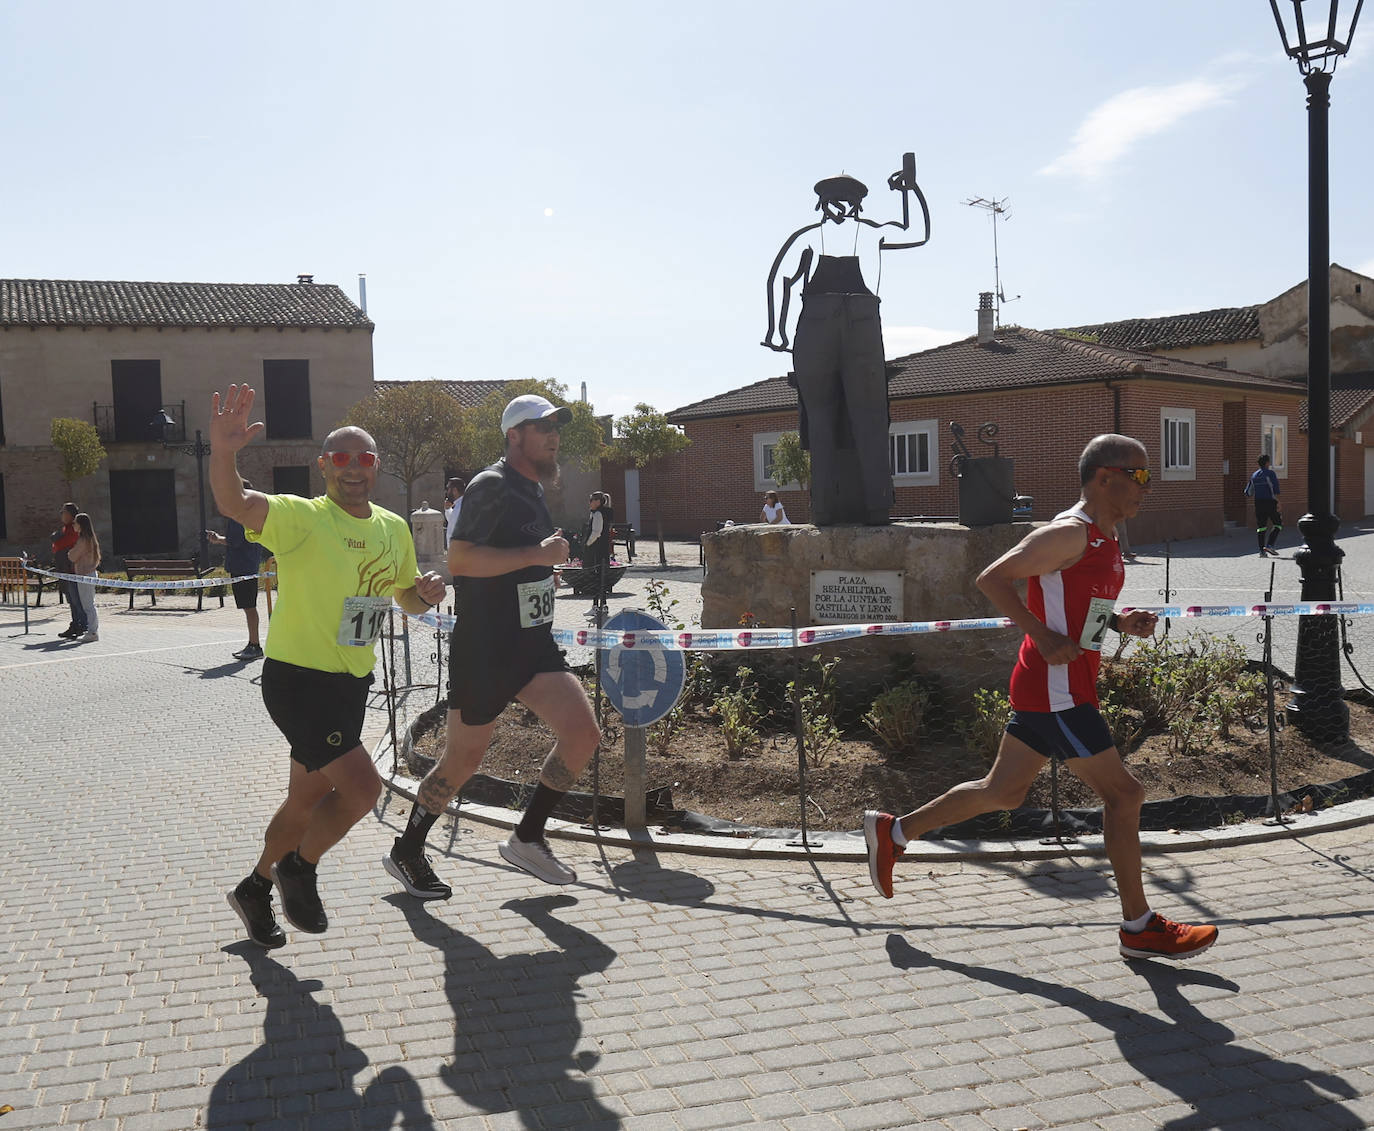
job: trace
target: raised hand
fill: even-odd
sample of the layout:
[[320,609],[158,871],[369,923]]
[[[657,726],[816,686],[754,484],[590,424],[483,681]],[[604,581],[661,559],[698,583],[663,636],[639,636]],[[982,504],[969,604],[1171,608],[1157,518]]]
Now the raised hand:
[[265,422],[248,423],[256,394],[254,389],[248,385],[235,385],[231,383],[222,401],[218,390],[213,394],[209,429],[212,449],[220,449],[226,452],[237,452],[247,445],[257,434],[265,429]]

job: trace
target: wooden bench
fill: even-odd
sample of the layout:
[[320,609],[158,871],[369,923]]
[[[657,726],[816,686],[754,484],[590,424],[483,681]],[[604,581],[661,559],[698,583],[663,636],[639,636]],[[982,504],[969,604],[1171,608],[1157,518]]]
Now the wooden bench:
[[27,573],[23,559],[16,557],[0,557],[0,602],[10,603],[13,598],[15,603],[28,604],[28,590],[40,579]]
[[633,562],[634,558],[637,533],[631,523],[613,523],[610,544],[612,553],[617,542],[625,546],[629,561]]
[[[197,559],[164,560],[125,558],[125,572],[131,582],[143,578],[173,579],[190,578],[202,578],[210,569],[199,569]],[[198,612],[203,609],[203,600],[206,588],[195,588]],[[133,610],[135,594],[140,590],[130,588],[129,593],[129,609]],[[157,589],[144,590],[150,595],[152,604],[156,606]],[[224,593],[222,588],[219,594],[220,607],[224,608]]]

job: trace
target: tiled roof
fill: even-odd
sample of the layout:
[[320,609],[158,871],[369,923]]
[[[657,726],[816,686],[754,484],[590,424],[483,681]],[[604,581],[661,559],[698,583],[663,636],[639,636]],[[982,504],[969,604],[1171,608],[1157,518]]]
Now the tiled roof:
[[1257,339],[1260,335],[1258,304],[1239,308],[1224,308],[1200,312],[1065,328],[1053,332],[1106,346],[1151,352]]
[[[1333,429],[1344,428],[1374,405],[1374,372],[1333,375],[1330,396],[1330,424]],[[1301,404],[1299,415],[1299,426],[1304,433],[1308,429],[1308,403],[1305,397]]]
[[[434,383],[439,384],[465,408],[479,407],[493,393],[505,388],[511,382],[499,380],[457,380],[435,379]],[[406,380],[378,381],[378,385],[407,385],[415,382]]]
[[[1038,387],[1115,379],[1149,378],[1195,382],[1228,387],[1254,387],[1295,392],[1293,382],[1128,350],[1108,348],[1033,329],[1004,327],[994,342],[979,346],[975,337],[891,360],[887,364],[890,400],[966,394],[1001,389]],[[795,410],[798,396],[783,378],[773,378],[674,410],[667,416],[672,423],[723,416]]]
[[713,397],[684,406],[667,414],[668,420],[673,423],[711,417],[770,412],[798,408],[797,391],[789,385],[784,377],[771,378]]
[[375,324],[336,285],[307,283],[272,284],[191,283],[0,279],[0,327],[65,327],[69,326],[239,328],[342,328],[371,330]]

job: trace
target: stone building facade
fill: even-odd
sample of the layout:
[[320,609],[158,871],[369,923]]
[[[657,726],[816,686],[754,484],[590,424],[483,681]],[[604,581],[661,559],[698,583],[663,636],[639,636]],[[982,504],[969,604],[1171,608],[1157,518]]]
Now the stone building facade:
[[[198,460],[181,449],[207,437],[211,395],[233,383],[250,383],[259,390],[256,408],[267,430],[240,455],[239,468],[261,490],[314,494],[319,485],[315,461],[322,439],[373,386],[372,321],[338,288],[302,276],[294,284],[261,284],[0,280],[0,553],[31,552],[44,560],[60,506],[70,498],[92,515],[106,556],[191,556],[199,541]],[[58,456],[51,444],[51,421],[60,416],[94,423],[108,455],[95,473],[68,485],[62,480]],[[211,526],[222,530],[206,482],[206,512]]]

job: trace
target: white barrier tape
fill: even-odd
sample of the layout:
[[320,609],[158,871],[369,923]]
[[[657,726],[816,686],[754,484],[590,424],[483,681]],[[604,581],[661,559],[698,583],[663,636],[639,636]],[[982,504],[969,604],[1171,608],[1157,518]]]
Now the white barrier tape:
[[1326,602],[1264,603],[1249,605],[1134,606],[1123,608],[1122,612],[1145,611],[1161,617],[1186,618],[1211,617],[1248,617],[1334,615],[1374,615],[1374,604],[1368,603],[1330,601]]
[[[708,651],[792,648],[792,630],[775,628],[729,629],[700,629],[688,631],[620,632],[591,629],[554,629],[551,634],[559,645],[609,649],[654,648],[685,651]],[[1008,618],[977,618],[947,621],[812,626],[797,629],[796,643],[803,647],[877,636],[901,636],[1016,627]],[[1125,606],[1120,612],[1144,611],[1173,618],[1224,616],[1255,617],[1297,615],[1374,615],[1374,604],[1347,602],[1319,602],[1294,604],[1264,604],[1245,606]],[[452,631],[456,620],[449,614],[430,613],[417,615],[398,610],[409,620],[447,633]]]
[[[94,583],[97,588],[152,590],[169,590],[205,588],[276,575],[270,573],[242,575],[235,577],[220,577],[191,579],[176,581],[135,581],[102,577],[96,578]],[[26,564],[25,569],[29,572],[53,579],[92,584],[92,575],[79,575],[46,570]]]

